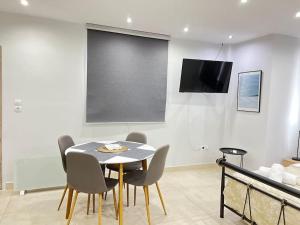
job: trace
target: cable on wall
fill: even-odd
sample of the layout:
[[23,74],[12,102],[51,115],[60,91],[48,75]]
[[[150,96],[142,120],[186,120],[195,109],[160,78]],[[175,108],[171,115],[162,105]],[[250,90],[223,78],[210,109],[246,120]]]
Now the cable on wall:
[[216,56],[215,60],[217,60],[222,52],[223,51],[224,43],[221,43],[221,45]]

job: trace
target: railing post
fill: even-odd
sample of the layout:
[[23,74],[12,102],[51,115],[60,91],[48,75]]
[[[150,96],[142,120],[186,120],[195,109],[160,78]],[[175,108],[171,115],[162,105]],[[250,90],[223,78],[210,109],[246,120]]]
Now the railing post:
[[[224,207],[225,209],[224,202],[224,197],[225,181],[225,166],[222,166],[222,170],[221,185],[221,190],[220,205],[220,218],[224,218]],[[226,160],[224,156],[223,155],[223,160]]]

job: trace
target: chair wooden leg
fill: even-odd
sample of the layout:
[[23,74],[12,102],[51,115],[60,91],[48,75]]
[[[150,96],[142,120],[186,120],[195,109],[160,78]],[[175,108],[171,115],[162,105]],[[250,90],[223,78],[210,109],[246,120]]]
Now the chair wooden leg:
[[88,194],[87,208],[87,215],[89,215],[90,199],[90,194]]
[[102,204],[103,196],[101,195],[104,195],[100,193],[99,196],[99,200],[98,215],[98,225],[101,225],[102,223]]
[[138,187],[134,186],[134,206],[136,206],[136,192],[137,188]]
[[[112,177],[111,176],[111,170],[109,170],[108,178]],[[107,197],[107,192],[105,192],[105,198],[104,198],[106,201]]]
[[118,220],[118,207],[116,197],[116,192],[114,187],[113,189],[113,194],[114,206],[115,208],[116,220]]
[[74,189],[69,187],[68,197],[67,201],[66,212],[66,217],[64,218],[68,219],[69,217],[71,206],[72,202],[73,194]]
[[127,184],[127,207],[129,207],[129,184]]
[[148,202],[148,206],[150,203],[150,199],[149,186],[147,186],[147,192]]
[[157,189],[160,199],[162,205],[165,215],[167,215],[167,213],[164,202],[163,197],[160,190],[158,183],[157,181],[156,184]]
[[78,195],[78,193],[76,190],[74,200],[72,204],[71,210],[68,218],[67,225],[69,225],[71,221],[74,211],[74,210],[76,203]]
[[150,211],[149,204],[149,199],[148,192],[149,194],[148,187],[149,186],[144,186],[143,189],[144,187],[145,201],[146,205],[147,217],[148,221],[148,225],[151,225]]
[[95,194],[93,194],[93,213],[95,213]]
[[66,185],[64,189],[63,195],[62,196],[58,207],[58,211],[59,211],[63,201],[68,188],[68,185]]

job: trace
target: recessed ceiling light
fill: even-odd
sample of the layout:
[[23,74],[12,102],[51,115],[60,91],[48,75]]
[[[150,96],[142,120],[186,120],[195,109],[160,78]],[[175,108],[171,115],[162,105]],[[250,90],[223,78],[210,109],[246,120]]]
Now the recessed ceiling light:
[[131,24],[129,23],[132,23],[132,18],[131,17],[127,17],[127,21],[126,19],[127,23]]
[[189,31],[189,28],[187,27],[186,26],[183,30],[185,33]]
[[228,38],[231,39],[233,38],[233,35],[229,35]]
[[24,6],[28,6],[29,4],[30,3],[26,0],[20,0],[20,3]]
[[241,3],[244,4],[248,2],[248,0],[241,0]]
[[296,18],[300,18],[300,11],[296,13]]

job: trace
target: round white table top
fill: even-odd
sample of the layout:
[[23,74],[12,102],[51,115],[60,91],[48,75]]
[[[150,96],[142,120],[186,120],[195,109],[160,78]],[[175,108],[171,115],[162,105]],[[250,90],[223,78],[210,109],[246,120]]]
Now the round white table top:
[[[67,149],[65,153],[66,155],[70,152],[80,152],[92,155],[96,157],[100,164],[120,164],[141,161],[153,157],[156,150],[155,148],[149,145],[135,142],[123,141],[100,141],[98,142],[90,142],[73,146]],[[105,153],[97,151],[97,148],[105,145],[106,144],[117,144],[128,147],[127,151],[120,153]]]

